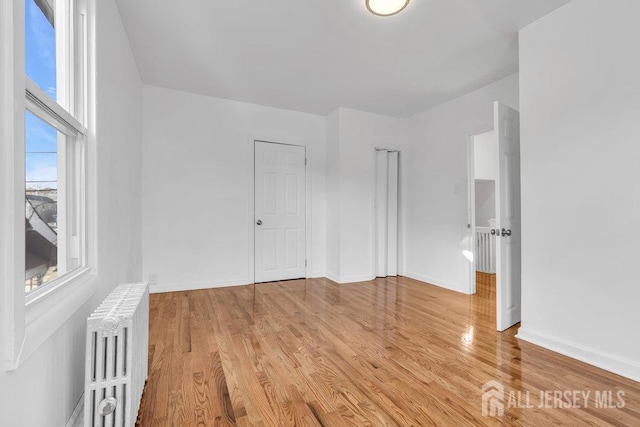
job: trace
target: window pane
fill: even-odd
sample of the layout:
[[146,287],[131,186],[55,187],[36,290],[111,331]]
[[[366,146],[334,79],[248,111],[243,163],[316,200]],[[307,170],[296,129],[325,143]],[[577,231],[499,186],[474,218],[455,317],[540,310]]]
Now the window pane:
[[55,8],[55,0],[25,0],[25,58],[26,74],[47,93],[55,100],[57,100],[57,85],[56,72],[57,68],[55,22],[54,12]]
[[40,118],[28,111],[25,115],[25,140],[26,144],[25,161],[26,188],[25,201],[26,214],[25,233],[26,250],[25,275],[25,291],[29,292],[44,284],[57,278],[59,274],[58,267],[58,241],[59,223],[64,223],[63,218],[58,218],[58,197],[59,193],[58,184],[58,147],[65,143],[66,137]]

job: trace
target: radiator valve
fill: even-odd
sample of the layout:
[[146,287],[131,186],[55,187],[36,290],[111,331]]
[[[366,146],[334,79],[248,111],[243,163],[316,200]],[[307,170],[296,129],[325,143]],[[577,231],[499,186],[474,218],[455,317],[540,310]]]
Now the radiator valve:
[[117,401],[114,397],[109,397],[104,399],[99,403],[98,408],[98,413],[102,416],[106,416],[112,414],[115,410],[117,405]]

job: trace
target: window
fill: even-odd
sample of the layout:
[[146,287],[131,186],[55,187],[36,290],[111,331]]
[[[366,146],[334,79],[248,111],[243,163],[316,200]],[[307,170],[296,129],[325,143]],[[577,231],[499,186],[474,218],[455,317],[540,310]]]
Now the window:
[[84,25],[82,17],[76,13],[77,0],[25,0],[25,65],[26,81],[25,142],[24,146],[25,162],[25,245],[24,288],[27,295],[36,292],[44,286],[63,279],[65,275],[86,266],[86,214],[85,175],[86,131],[83,117],[84,69],[82,53]]
[[50,338],[61,325],[98,290],[95,259],[95,222],[91,221],[95,212],[95,172],[91,167],[95,162],[94,132],[88,132],[87,127],[94,128],[93,104],[95,100],[95,34],[96,2],[85,0],[1,0],[0,16],[0,137],[0,297],[3,307],[0,312],[0,377],[5,370],[15,370]]
[[57,67],[55,17],[55,8],[56,0],[25,0],[25,67],[26,75],[50,96],[53,100],[57,100]]
[[65,129],[60,123],[63,133],[27,109],[25,116],[25,255],[25,291],[28,293],[84,265],[84,219],[84,179],[83,175],[84,155],[84,136],[73,129]]

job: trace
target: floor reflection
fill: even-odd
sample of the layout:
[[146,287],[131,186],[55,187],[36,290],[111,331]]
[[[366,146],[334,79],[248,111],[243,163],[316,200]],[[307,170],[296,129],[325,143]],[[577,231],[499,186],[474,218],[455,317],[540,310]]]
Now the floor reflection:
[[[173,413],[185,417],[204,406],[211,419],[231,413],[238,424],[293,425],[308,424],[340,425],[493,425],[502,423],[520,425],[640,425],[640,385],[620,377],[516,339],[517,325],[503,332],[496,332],[495,279],[479,277],[476,295],[466,295],[403,277],[389,277],[361,283],[337,284],[327,279],[303,279],[235,287],[152,295],[150,321],[150,377],[141,412],[144,425],[192,425],[189,420],[173,420]],[[492,381],[507,391],[534,396],[545,390],[625,390],[626,408],[613,408],[603,412],[595,408],[565,409],[506,408],[504,418],[496,419],[482,415],[483,386]],[[190,398],[200,392],[175,379],[204,374],[215,387],[189,410]],[[216,390],[222,390],[222,403],[218,406]],[[172,396],[167,409],[166,396]]]

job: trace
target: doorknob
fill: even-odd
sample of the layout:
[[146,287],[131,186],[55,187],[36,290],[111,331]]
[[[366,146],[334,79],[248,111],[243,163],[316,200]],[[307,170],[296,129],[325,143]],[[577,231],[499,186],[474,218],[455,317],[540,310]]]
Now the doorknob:
[[490,234],[492,235],[496,235],[496,229],[491,229]]
[[505,230],[507,229],[502,228],[501,232],[502,236],[511,236],[512,232],[510,229]]
[[261,220],[257,220],[256,223],[258,226],[262,225],[262,221]]

